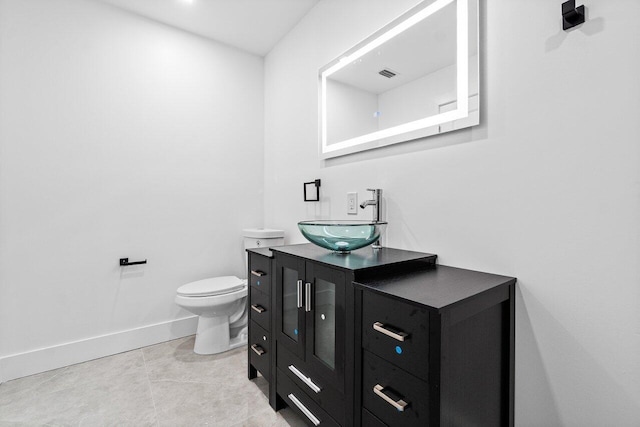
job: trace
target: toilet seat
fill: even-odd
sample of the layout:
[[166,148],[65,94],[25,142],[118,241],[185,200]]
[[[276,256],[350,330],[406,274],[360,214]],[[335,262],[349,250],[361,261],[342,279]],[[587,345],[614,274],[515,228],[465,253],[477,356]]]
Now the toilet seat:
[[246,280],[242,280],[235,276],[222,276],[220,277],[214,277],[188,283],[178,288],[177,293],[179,296],[188,297],[204,297],[224,295],[232,293],[243,289],[246,285]]

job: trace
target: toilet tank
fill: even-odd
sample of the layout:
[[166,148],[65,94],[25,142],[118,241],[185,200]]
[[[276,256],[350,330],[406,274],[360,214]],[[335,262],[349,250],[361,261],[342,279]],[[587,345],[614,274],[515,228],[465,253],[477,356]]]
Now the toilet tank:
[[244,245],[244,249],[279,246],[284,245],[284,231],[275,229],[243,229]]

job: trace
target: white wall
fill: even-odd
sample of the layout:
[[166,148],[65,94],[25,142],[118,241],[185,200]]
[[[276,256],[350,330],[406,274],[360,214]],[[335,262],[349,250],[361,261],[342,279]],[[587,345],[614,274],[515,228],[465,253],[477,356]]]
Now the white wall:
[[[172,321],[192,316],[174,305],[175,290],[183,283],[214,275],[231,274],[245,277],[241,228],[262,226],[263,126],[263,59],[89,0],[0,0],[0,371],[0,381],[63,364],[147,344],[149,339],[160,340],[195,331],[192,326]],[[149,259],[146,267],[118,267],[118,258]],[[165,328],[154,334],[144,328]],[[79,346],[86,338],[92,345]]]
[[[285,229],[291,241],[304,242],[296,229],[296,221],[315,217],[346,218],[346,191],[358,190],[362,202],[368,187],[382,187],[389,224],[386,245],[438,254],[440,263],[518,277],[516,356],[516,426],[640,426],[640,168],[640,52],[638,48],[640,3],[634,0],[593,0],[586,4],[589,21],[569,33],[561,30],[559,1],[545,0],[534,2],[506,0],[481,1],[481,126],[470,129],[322,162],[318,160],[317,127],[317,72],[322,66],[418,1],[324,0],[266,57],[265,223]],[[322,178],[321,204],[304,203],[300,194],[301,182]],[[357,216],[369,219],[371,207]]]

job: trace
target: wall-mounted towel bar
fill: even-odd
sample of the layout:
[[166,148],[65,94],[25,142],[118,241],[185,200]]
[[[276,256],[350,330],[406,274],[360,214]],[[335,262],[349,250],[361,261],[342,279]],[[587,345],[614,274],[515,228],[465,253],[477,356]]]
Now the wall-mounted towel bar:
[[120,266],[126,266],[142,264],[146,264],[147,262],[147,260],[146,259],[142,261],[131,262],[130,263],[128,258],[120,258],[119,263]]

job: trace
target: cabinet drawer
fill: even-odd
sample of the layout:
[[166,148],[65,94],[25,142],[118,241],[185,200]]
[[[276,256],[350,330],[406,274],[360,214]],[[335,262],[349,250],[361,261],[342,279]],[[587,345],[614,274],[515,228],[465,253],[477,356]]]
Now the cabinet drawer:
[[363,292],[363,348],[391,362],[426,381],[428,380],[429,320],[429,310],[419,308],[413,305],[371,292]]
[[269,295],[259,291],[255,288],[251,286],[250,293],[250,306],[249,308],[250,318],[268,331],[270,331],[270,312]]
[[270,294],[271,276],[271,258],[252,253],[250,253],[249,270],[249,277],[250,285],[255,287],[266,294]]
[[250,362],[256,369],[262,373],[263,377],[270,378],[270,364],[269,362],[271,350],[271,340],[269,332],[262,328],[255,322],[251,321],[250,328],[249,346]]
[[277,359],[276,363],[279,370],[287,375],[291,381],[295,384],[332,416],[339,424],[344,424],[345,420],[345,399],[344,395],[330,384],[327,378],[316,375],[309,366],[284,347],[277,343]]
[[427,426],[429,421],[429,388],[427,383],[413,376],[384,360],[364,350],[363,355],[363,383],[362,398],[363,406],[388,426],[399,426],[403,427],[420,426]]
[[292,382],[285,373],[278,369],[277,378],[277,392],[286,402],[289,406],[311,425],[325,427],[323,426],[339,427],[340,425],[328,415],[328,413],[324,410],[305,393]]

